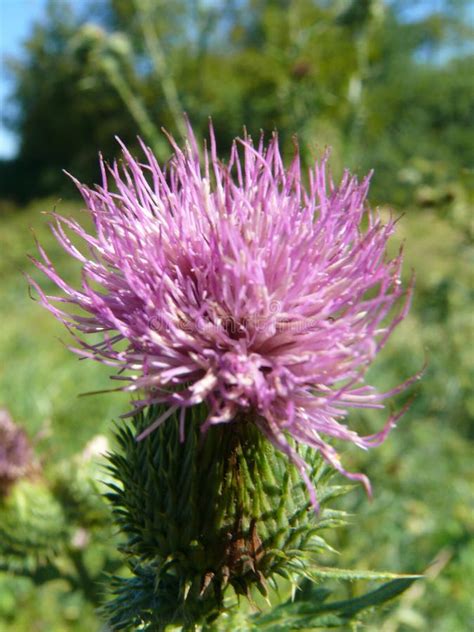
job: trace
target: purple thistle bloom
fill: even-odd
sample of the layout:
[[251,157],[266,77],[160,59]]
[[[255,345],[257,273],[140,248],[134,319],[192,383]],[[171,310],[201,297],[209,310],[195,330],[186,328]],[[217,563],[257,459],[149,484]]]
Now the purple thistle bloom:
[[0,409],[0,496],[6,495],[16,481],[29,475],[37,468],[32,447],[25,432],[18,426],[14,423],[9,414],[5,409]]
[[[183,434],[185,409],[205,401],[209,414],[202,431],[214,424],[231,423],[244,414],[297,465],[308,486],[314,505],[317,501],[304,463],[289,438],[318,450],[335,469],[371,488],[365,475],[349,473],[341,465],[337,452],[323,437],[333,437],[367,448],[380,444],[401,414],[391,416],[378,434],[362,437],[342,423],[351,407],[383,408],[382,400],[403,390],[416,376],[386,394],[364,383],[364,372],[408,310],[411,291],[402,289],[400,278],[402,256],[387,261],[384,248],[395,227],[392,218],[385,224],[366,204],[369,176],[360,183],[346,171],[338,188],[327,175],[326,159],[309,171],[309,186],[303,186],[298,152],[287,170],[283,165],[276,134],[265,148],[262,139],[256,148],[248,137],[234,141],[228,164],[219,162],[212,127],[210,150],[204,152],[203,167],[191,129],[184,152],[169,138],[175,153],[166,169],[160,167],[150,149],[142,145],[146,162],[138,162],[123,145],[123,165],[106,166],[102,161],[102,185],[93,190],[76,181],[96,227],[92,236],[75,221],[55,214],[52,229],[61,246],[82,264],[82,287],[76,290],[62,279],[40,245],[41,260],[34,263],[60,288],[64,297],[49,296],[32,280],[43,304],[73,332],[102,335],[100,343],[90,344],[76,333],[78,354],[117,367],[116,379],[126,382],[122,390],[145,393],[134,405],[135,410],[156,403],[168,403],[169,409],[140,435],[141,440],[178,410]],[[82,253],[68,237],[66,228],[83,239],[87,248]],[[82,309],[86,316],[62,309],[61,304]],[[404,295],[400,309],[394,315],[393,306]]]

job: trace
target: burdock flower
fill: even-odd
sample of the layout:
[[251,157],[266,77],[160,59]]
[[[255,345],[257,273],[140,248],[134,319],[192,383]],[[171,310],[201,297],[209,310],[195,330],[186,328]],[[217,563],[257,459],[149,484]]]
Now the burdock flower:
[[[255,147],[249,137],[235,140],[228,163],[218,161],[213,131],[202,161],[191,130],[184,151],[170,138],[175,153],[166,168],[160,167],[150,149],[142,145],[145,161],[139,161],[123,146],[123,162],[109,167],[102,162],[102,185],[93,189],[76,182],[95,225],[95,234],[89,234],[76,221],[54,214],[53,232],[64,249],[82,264],[82,287],[76,290],[63,280],[41,247],[37,266],[61,289],[62,297],[48,295],[32,280],[43,304],[76,334],[78,354],[117,367],[116,379],[124,382],[123,390],[142,393],[134,402],[134,412],[151,404],[167,404],[167,410],[138,437],[142,439],[174,414],[180,414],[182,435],[186,408],[205,402],[208,412],[202,431],[214,424],[233,424],[251,420],[271,442],[290,457],[306,480],[314,505],[316,501],[305,463],[293,445],[303,443],[319,451],[326,461],[349,478],[362,481],[369,491],[366,476],[345,471],[328,437],[368,448],[381,443],[400,415],[392,415],[379,433],[361,437],[344,423],[351,407],[382,408],[384,399],[401,391],[410,381],[384,394],[364,382],[365,371],[408,310],[410,291],[403,290],[400,278],[402,256],[387,260],[384,250],[395,225],[391,218],[386,223],[366,205],[369,177],[360,183],[347,172],[336,187],[327,173],[326,158],[309,171],[308,185],[304,184],[297,150],[289,169],[284,168],[276,134],[265,147],[263,140]],[[84,240],[85,249],[80,251],[67,234],[68,229]],[[86,342],[84,334],[100,335],[100,342]]]

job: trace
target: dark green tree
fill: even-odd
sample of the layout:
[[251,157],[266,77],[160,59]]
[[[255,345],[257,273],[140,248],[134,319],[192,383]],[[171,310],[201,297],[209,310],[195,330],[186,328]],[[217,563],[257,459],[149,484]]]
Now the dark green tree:
[[111,158],[116,151],[115,134],[130,143],[139,132],[163,161],[169,152],[160,132],[162,125],[179,138],[184,132],[183,111],[187,112],[196,130],[204,135],[211,115],[221,149],[226,152],[233,137],[240,134],[244,125],[253,136],[278,129],[287,153],[292,153],[293,135],[297,135],[304,159],[333,146],[333,167],[348,166],[362,173],[375,167],[373,195],[377,201],[404,204],[414,195],[402,176],[415,157],[442,162],[454,177],[472,162],[472,136],[467,131],[474,102],[469,43],[472,31],[466,18],[467,1],[447,0],[432,10],[428,3],[408,3],[403,0],[341,0],[333,3],[320,0],[250,0],[214,3],[186,0],[171,3],[147,0],[92,0],[83,16],[74,14],[65,2],[50,1],[45,17],[26,42],[24,56],[10,64],[14,82],[10,125],[20,136],[20,149],[9,184],[23,198],[59,191],[65,181],[60,169],[70,170],[82,179],[95,180],[95,155],[99,149]]
[[13,179],[3,184],[21,199],[26,199],[52,193],[56,194],[70,187],[61,170],[65,169],[84,179],[97,179],[97,162],[94,158],[99,150],[110,157],[115,151],[114,135],[119,133],[126,141],[134,137],[133,121],[120,102],[113,87],[96,73],[95,81],[90,79],[87,51],[75,48],[75,40],[80,22],[66,3],[50,2],[43,22],[36,25],[25,45],[23,58],[8,62],[14,83],[12,98],[13,107],[8,120],[10,127],[18,133],[20,141],[19,154],[11,168]]

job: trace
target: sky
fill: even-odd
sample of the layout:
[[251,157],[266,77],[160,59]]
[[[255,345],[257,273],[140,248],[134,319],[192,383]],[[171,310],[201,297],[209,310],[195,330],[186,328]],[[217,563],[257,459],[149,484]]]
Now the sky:
[[[10,85],[4,61],[6,56],[19,54],[21,47],[21,43],[28,35],[34,22],[43,14],[47,0],[0,0],[0,118],[3,118],[6,105],[6,98],[8,94]],[[8,131],[0,120],[0,158],[9,158],[15,153],[17,144],[16,138]]]

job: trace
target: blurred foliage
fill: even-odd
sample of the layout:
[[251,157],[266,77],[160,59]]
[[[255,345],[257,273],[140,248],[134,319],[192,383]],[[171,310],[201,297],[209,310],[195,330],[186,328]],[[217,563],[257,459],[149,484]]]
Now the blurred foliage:
[[470,125],[474,103],[474,85],[471,77],[473,28],[468,19],[469,1],[443,0],[430,10],[430,3],[395,0],[253,0],[204,2],[199,0],[89,0],[74,12],[66,1],[50,0],[46,14],[26,41],[22,57],[9,61],[13,90],[7,123],[20,137],[19,157],[0,166],[6,194],[21,200],[65,190],[62,168],[89,182],[97,178],[96,154],[99,149],[111,159],[117,151],[114,134],[132,144],[137,130],[164,160],[170,152],[160,130],[161,125],[180,137],[184,131],[182,112],[186,111],[198,134],[204,134],[211,115],[223,153],[234,136],[241,134],[244,124],[253,135],[278,129],[286,150],[291,153],[293,135],[297,134],[305,159],[310,160],[327,145],[332,146],[335,167],[349,166],[363,172],[375,167],[373,194],[378,201],[405,204],[413,193],[400,173],[414,156],[441,162],[445,171],[453,178],[473,164],[474,130]]
[[[371,379],[386,390],[427,364],[410,409],[383,447],[366,455],[350,450],[342,457],[349,468],[368,472],[374,483],[374,500],[370,505],[361,490],[354,490],[340,507],[355,514],[352,523],[329,542],[341,552],[337,566],[426,573],[426,580],[413,584],[393,606],[373,615],[363,627],[370,632],[463,632],[472,626],[472,587],[474,580],[472,449],[474,408],[472,190],[474,88],[472,78],[472,29],[466,0],[441,0],[436,3],[389,0],[235,0],[227,2],[120,0],[95,0],[75,12],[63,1],[54,1],[27,40],[22,56],[9,64],[14,83],[8,122],[21,138],[18,158],[0,164],[3,197],[23,201],[48,194],[72,196],[74,188],[60,171],[64,168],[90,182],[97,180],[97,150],[112,158],[116,152],[115,134],[133,145],[137,130],[164,160],[169,152],[159,132],[161,124],[180,137],[183,109],[202,136],[212,115],[222,153],[245,124],[253,136],[277,127],[288,154],[292,152],[292,136],[295,132],[307,161],[329,144],[333,147],[332,162],[336,171],[347,165],[360,172],[375,168],[371,200],[406,209],[398,224],[398,244],[406,239],[406,276],[413,267],[418,275],[413,308],[372,370]],[[75,359],[57,338],[64,338],[64,329],[30,299],[21,271],[36,275],[23,253],[35,251],[30,225],[68,280],[79,279],[78,271],[52,238],[39,211],[57,210],[88,222],[78,206],[55,198],[17,207],[13,202],[0,204],[0,320],[0,403],[35,436],[47,437],[37,442],[46,477],[34,494],[36,501],[48,494],[47,513],[56,515],[54,545],[69,550],[73,524],[82,528],[81,513],[100,522],[103,517],[78,473],[76,456],[97,432],[110,433],[110,420],[125,410],[127,398],[119,394],[77,398],[78,394],[107,387],[108,368]],[[104,629],[85,593],[60,579],[38,586],[31,577],[0,573],[0,632],[80,632]],[[86,563],[96,577],[112,552],[107,542],[89,546]],[[381,426],[380,412],[352,416],[367,433]],[[342,602],[362,593],[358,581],[334,585]],[[294,608],[295,621],[305,622],[305,591]],[[32,487],[22,486],[15,492],[20,499]],[[344,615],[344,606],[327,617]],[[97,537],[98,526],[86,526]]]
[[[104,436],[95,436],[80,455],[51,464],[43,460],[43,468],[34,475],[18,481],[8,493],[0,498],[0,630],[46,630],[56,625],[59,607],[62,619],[75,629],[74,620],[80,621],[80,626],[97,626],[97,619],[94,612],[101,600],[105,576],[120,569],[122,565],[112,544],[115,540],[110,511],[102,496],[106,488],[103,482],[105,468],[101,454],[108,444]],[[34,614],[43,601],[52,604],[52,612],[39,610],[37,619]],[[20,608],[24,598],[29,604],[24,608]]]

